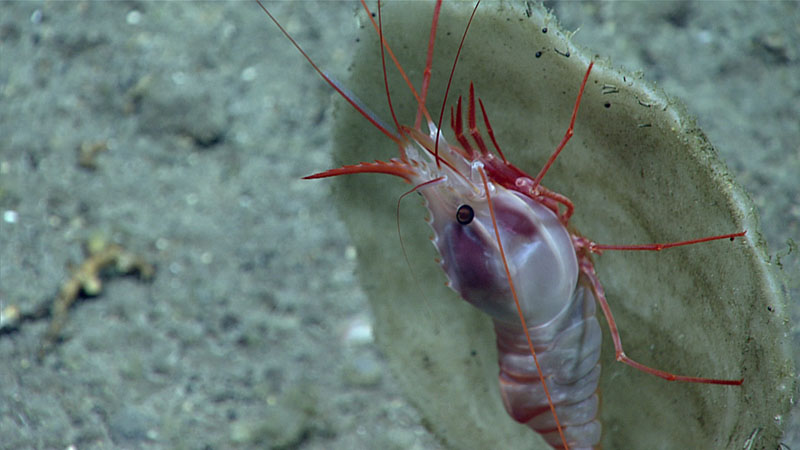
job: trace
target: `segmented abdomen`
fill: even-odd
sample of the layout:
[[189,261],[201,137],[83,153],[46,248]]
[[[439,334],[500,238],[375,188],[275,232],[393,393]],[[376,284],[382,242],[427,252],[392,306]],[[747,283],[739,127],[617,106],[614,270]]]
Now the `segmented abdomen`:
[[[595,312],[595,301],[592,293],[579,282],[568,307],[549,323],[528,329],[552,400],[567,441],[571,449],[592,448],[598,444],[601,436],[601,424],[597,418],[599,400],[596,392],[600,375],[599,357],[602,334]],[[564,448],[542,386],[541,380],[520,324],[495,321],[500,371],[499,377],[501,394],[507,411],[515,420],[528,426],[539,433],[554,448]]]

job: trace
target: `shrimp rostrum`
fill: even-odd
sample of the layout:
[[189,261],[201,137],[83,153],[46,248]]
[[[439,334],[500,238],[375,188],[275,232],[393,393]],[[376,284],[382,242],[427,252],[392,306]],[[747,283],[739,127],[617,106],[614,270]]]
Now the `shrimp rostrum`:
[[[368,121],[397,145],[398,157],[388,160],[347,165],[305,177],[311,179],[353,174],[374,173],[394,175],[413,185],[412,191],[422,195],[429,213],[427,222],[434,231],[433,241],[450,288],[493,320],[498,353],[500,394],[506,410],[513,419],[532,428],[555,448],[593,448],[599,444],[602,430],[598,415],[599,407],[600,351],[602,336],[595,305],[599,304],[607,320],[615,348],[616,360],[670,381],[739,385],[743,380],[712,379],[677,375],[642,365],[626,356],[601,284],[590,256],[608,250],[656,250],[708,241],[743,236],[743,232],[673,243],[620,246],[598,244],[580,235],[569,223],[575,207],[567,197],[543,187],[542,180],[573,134],[581,100],[594,63],[588,63],[565,134],[547,162],[535,176],[528,175],[505,158],[496,139],[483,102],[475,97],[475,88],[470,84],[465,106],[460,96],[450,111],[451,139],[442,134],[442,113],[435,120],[425,106],[426,91],[430,81],[430,70],[424,71],[420,92],[407,82],[418,106],[414,127],[400,124],[392,109],[393,127],[382,123],[310,61],[324,79]],[[383,45],[384,77],[393,55],[382,34],[380,7],[374,17],[364,4]],[[437,2],[428,49],[429,70],[441,1]],[[401,64],[393,63],[407,80]],[[388,83],[385,92],[391,109]],[[422,132],[421,123],[427,123],[427,130]]]

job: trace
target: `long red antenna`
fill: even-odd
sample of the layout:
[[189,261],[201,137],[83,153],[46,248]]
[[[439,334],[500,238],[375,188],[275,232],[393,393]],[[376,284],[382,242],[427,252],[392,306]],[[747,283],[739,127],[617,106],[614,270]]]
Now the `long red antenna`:
[[320,76],[356,110],[386,136],[399,145],[402,145],[402,140],[393,133],[387,129],[369,113],[365,110],[318,67],[310,57],[259,0],[255,1],[285,36],[303,56]]
[[447,99],[451,86],[458,60],[464,44],[468,31],[477,11],[480,1],[478,1],[475,6],[463,33],[453,64],[448,80],[444,96],[437,126],[437,131],[434,148],[435,150],[435,156],[437,164],[437,169],[441,168],[440,161],[438,154],[438,149],[439,139],[441,132],[441,127],[447,103]]
[[[387,101],[392,118],[399,133],[402,133],[401,126],[397,118],[392,102],[389,88],[387,71],[386,70],[386,65],[384,45],[380,45],[381,53],[381,58],[383,77]],[[382,16],[380,0],[378,0],[378,22],[379,26],[378,29],[380,41],[382,43],[384,42],[383,33]],[[405,150],[401,144],[400,153],[405,161]]]
[[[383,46],[385,47],[387,53],[417,102],[421,109],[423,114],[427,120],[432,121],[429,113],[420,95],[414,87],[402,66],[397,59],[388,43],[386,41],[384,37],[381,37]],[[361,0],[361,3],[366,12],[368,17],[377,33],[380,27],[376,22],[369,8],[366,4],[364,0]],[[419,125],[418,123],[415,129],[418,129]]]
[[440,14],[442,2],[438,1],[434,9],[427,53],[425,68],[423,74],[423,78],[421,90],[421,97],[419,100],[419,105],[414,125],[414,129],[419,129],[421,124],[421,114],[425,106],[426,99],[432,73],[431,72],[435,39],[436,33],[438,29],[438,22]]

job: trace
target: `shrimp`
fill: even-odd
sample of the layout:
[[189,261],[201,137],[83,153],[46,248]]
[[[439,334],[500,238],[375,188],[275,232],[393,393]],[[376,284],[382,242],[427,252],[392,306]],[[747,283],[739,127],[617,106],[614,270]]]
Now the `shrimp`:
[[[474,85],[470,84],[466,100],[459,96],[450,113],[453,142],[441,132],[447,99],[446,93],[438,117],[427,111],[426,98],[431,79],[431,64],[442,0],[436,1],[420,91],[416,90],[384,38],[380,2],[374,16],[363,0],[362,4],[379,37],[383,77],[392,126],[384,123],[319,68],[260,2],[261,7],[317,72],[354,109],[398,147],[398,157],[387,160],[346,165],[304,177],[315,179],[355,174],[376,173],[397,176],[413,186],[409,192],[421,193],[429,214],[427,221],[434,233],[432,240],[450,288],[493,320],[498,354],[500,395],[507,412],[513,419],[533,429],[553,448],[593,448],[599,445],[603,427],[598,419],[601,330],[595,309],[598,304],[608,323],[617,361],[669,381],[741,386],[743,379],[723,379],[678,375],[641,364],[626,355],[602,285],[596,273],[592,257],[606,251],[659,251],[669,248],[743,236],[745,231],[663,244],[625,245],[599,244],[579,234],[569,222],[576,209],[567,196],[546,188],[541,182],[574,134],[580,103],[595,62],[589,62],[578,90],[567,130],[550,157],[534,177],[507,161],[495,136],[484,102],[476,98]],[[417,103],[414,126],[402,125],[393,108],[387,74],[387,61],[393,61]],[[454,59],[456,62],[478,7],[477,3],[466,26]],[[479,107],[485,134],[479,129],[478,111]],[[457,67],[454,62],[447,88]],[[428,130],[421,130],[424,119]]]

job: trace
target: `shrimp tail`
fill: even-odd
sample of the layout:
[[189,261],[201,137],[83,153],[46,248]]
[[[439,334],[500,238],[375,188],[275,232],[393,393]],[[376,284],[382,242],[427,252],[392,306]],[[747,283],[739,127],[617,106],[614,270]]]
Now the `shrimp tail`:
[[556,448],[563,448],[564,443],[557,430],[557,425],[543,390],[542,379],[546,381],[557,416],[570,449],[589,449],[598,444],[603,429],[598,418],[599,402],[597,390],[601,369],[599,361],[602,332],[595,313],[595,301],[590,291],[579,284],[568,307],[548,324],[529,328],[529,333],[534,341],[542,373],[538,373],[533,363],[526,339],[518,324],[495,321],[500,372],[499,378],[501,395],[508,414],[516,421],[526,425],[541,435],[548,444]]

